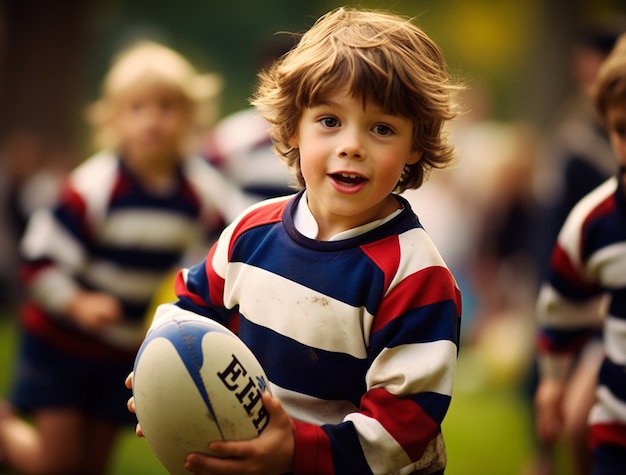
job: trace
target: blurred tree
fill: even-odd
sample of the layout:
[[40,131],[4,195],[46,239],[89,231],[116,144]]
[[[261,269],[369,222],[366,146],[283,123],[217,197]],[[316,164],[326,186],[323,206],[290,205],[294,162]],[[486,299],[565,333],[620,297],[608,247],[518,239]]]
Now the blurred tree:
[[53,2],[33,0],[2,0],[1,4],[4,20],[2,24],[2,52],[0,68],[0,136],[3,140],[15,133],[30,132],[42,137],[45,142],[68,144],[75,140],[76,108],[80,99],[78,92],[83,80],[83,67],[88,37],[87,28],[91,2],[80,0],[57,0]]

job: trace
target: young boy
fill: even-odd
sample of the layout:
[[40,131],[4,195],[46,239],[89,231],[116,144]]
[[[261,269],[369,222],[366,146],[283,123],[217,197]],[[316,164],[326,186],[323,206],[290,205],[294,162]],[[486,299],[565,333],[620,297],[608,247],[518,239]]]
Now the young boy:
[[[145,313],[155,290],[170,268],[178,266],[184,253],[211,235],[217,236],[223,226],[251,204],[200,157],[187,156],[192,135],[199,123],[197,114],[201,105],[213,100],[219,86],[214,76],[200,76],[183,57],[166,47],[145,41],[124,52],[116,59],[103,84],[103,94],[93,111],[94,129],[105,150],[84,162],[70,174],[53,209],[42,209],[33,215],[21,244],[25,263],[23,275],[27,297],[21,317],[22,336],[9,408],[5,403],[0,412],[0,456],[19,473],[105,474],[118,428],[136,422],[124,407],[130,393],[120,383],[131,369],[134,357],[145,333]],[[21,412],[30,415],[32,426],[19,417]]]
[[537,429],[540,439],[548,445],[553,444],[562,430],[562,404],[568,373],[575,353],[595,331],[598,322],[604,320],[604,344],[605,356],[598,376],[596,402],[590,413],[590,443],[593,450],[593,475],[622,474],[626,465],[626,353],[626,255],[624,248],[626,237],[626,35],[622,35],[599,71],[594,96],[595,107],[607,130],[613,150],[619,161],[619,172],[586,196],[575,206],[561,229],[551,258],[549,278],[540,291],[537,305],[540,328],[539,341],[541,379],[536,393]]
[[241,442],[206,442],[208,447],[226,459],[194,453],[186,459],[186,470],[201,474],[243,473],[350,474],[442,474],[447,463],[441,424],[450,403],[458,349],[461,299],[454,279],[405,199],[393,193],[420,186],[426,173],[433,167],[445,167],[454,153],[444,133],[444,124],[455,115],[453,97],[458,87],[451,82],[438,47],[415,25],[392,14],[339,8],[321,17],[294,48],[262,75],[253,103],[270,123],[276,150],[285,158],[303,189],[294,195],[271,199],[251,208],[226,229],[203,262],[179,273],[176,285],[179,301],[158,307],[153,325],[185,312],[207,316],[234,330],[256,355],[269,377],[272,396],[262,395],[271,421],[259,438]]

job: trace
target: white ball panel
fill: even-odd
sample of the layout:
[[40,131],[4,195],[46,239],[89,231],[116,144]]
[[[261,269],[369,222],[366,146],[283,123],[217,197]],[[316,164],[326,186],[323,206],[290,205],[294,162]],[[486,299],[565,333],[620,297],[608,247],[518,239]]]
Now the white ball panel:
[[244,440],[257,437],[270,420],[261,403],[260,394],[267,386],[266,375],[249,348],[234,334],[215,322],[205,319],[173,318],[152,329],[144,342],[136,360],[133,387],[137,416],[148,444],[161,463],[174,475],[187,475],[183,463],[190,452],[208,452],[208,444],[215,440]]

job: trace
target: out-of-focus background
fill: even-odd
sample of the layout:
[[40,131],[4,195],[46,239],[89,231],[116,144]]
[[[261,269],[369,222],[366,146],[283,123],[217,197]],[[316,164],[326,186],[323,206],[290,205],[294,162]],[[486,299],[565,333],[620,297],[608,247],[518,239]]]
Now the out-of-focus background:
[[[552,235],[542,217],[560,191],[561,160],[552,147],[561,125],[588,79],[586,40],[602,44],[604,34],[626,30],[626,3],[622,0],[364,0],[359,4],[411,16],[441,46],[453,75],[469,84],[462,101],[468,112],[454,122],[452,131],[462,160],[454,171],[435,174],[426,186],[407,195],[459,281],[464,297],[463,345],[460,354],[458,378],[452,405],[444,425],[449,454],[449,475],[539,475],[533,468],[535,451],[532,417],[534,302]],[[225,86],[219,102],[218,119],[247,107],[265,47],[276,31],[303,32],[323,13],[345,3],[336,1],[250,0],[89,0],[0,0],[0,277],[0,396],[6,392],[15,345],[16,243],[23,221],[36,206],[45,205],[57,178],[93,152],[84,118],[85,108],[98,97],[100,82],[117,50],[134,40],[144,38],[160,41],[185,54],[201,71],[221,74]],[[165,474],[142,441],[129,432],[121,443],[115,461],[114,475]],[[556,474],[572,474],[572,462],[563,450],[556,450]]]

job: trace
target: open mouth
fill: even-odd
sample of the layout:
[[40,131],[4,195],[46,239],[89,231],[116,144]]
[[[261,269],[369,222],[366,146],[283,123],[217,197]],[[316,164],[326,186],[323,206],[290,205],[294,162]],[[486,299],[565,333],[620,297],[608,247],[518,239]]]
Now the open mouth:
[[367,179],[361,176],[355,174],[343,173],[335,173],[330,175],[335,181],[344,185],[349,186],[354,186],[363,183],[367,181]]

